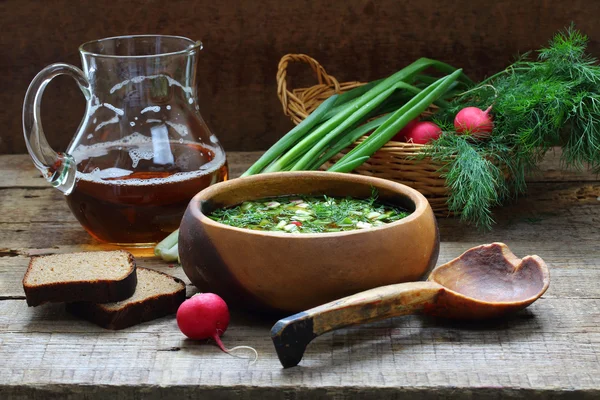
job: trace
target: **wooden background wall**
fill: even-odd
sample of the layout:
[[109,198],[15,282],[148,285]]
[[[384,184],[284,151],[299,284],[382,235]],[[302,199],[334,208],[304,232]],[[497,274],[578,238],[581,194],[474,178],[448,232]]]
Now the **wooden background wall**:
[[[452,1],[350,0],[311,1],[307,0],[120,0],[2,0],[0,4],[0,121],[0,153],[20,153],[26,151],[21,131],[21,107],[26,88],[35,74],[46,65],[61,61],[80,65],[77,46],[85,41],[122,34],[158,33],[180,35],[203,40],[205,47],[199,64],[199,89],[202,114],[221,140],[227,150],[258,150],[266,148],[292,125],[282,113],[276,94],[275,77],[277,64],[281,56],[289,52],[304,52],[321,61],[327,70],[341,80],[369,80],[385,76],[420,56],[433,57],[463,68],[476,79],[504,67],[516,54],[545,44],[552,33],[573,22],[592,38],[590,50],[600,56],[600,0],[456,0]],[[58,149],[65,148],[78,125],[84,109],[83,98],[70,78],[58,77],[47,89],[42,108],[44,127],[51,143]],[[298,69],[294,73],[305,77],[295,84],[311,84],[309,71]]]

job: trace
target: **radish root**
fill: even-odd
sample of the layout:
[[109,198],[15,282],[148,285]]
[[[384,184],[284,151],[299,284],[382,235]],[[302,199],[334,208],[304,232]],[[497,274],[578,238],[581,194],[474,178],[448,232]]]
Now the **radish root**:
[[258,354],[257,350],[250,346],[236,346],[230,349],[227,349],[222,342],[217,332],[213,337],[219,348],[224,352],[228,354],[237,358],[248,359],[252,357],[243,357],[232,353],[235,351],[244,349],[247,350],[251,350],[254,354],[254,358],[250,364],[255,364],[258,358]]

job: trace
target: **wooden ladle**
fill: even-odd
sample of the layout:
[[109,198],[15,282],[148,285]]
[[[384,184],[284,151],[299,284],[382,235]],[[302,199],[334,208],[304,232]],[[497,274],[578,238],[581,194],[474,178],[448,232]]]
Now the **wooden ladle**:
[[492,243],[470,249],[457,258],[434,269],[426,282],[412,282],[384,286],[358,293],[296,314],[278,321],[271,330],[271,336],[281,363],[285,368],[296,366],[301,360],[307,345],[318,335],[344,327],[420,312],[429,315],[460,319],[481,319],[498,317],[527,307],[541,296],[549,287],[549,271],[544,261],[536,255],[517,258],[504,243]]

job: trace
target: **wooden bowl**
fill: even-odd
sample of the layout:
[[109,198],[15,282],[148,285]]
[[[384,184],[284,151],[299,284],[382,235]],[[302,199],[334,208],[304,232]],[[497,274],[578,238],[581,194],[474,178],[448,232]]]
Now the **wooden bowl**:
[[[358,292],[383,285],[418,280],[424,276],[436,265],[439,249],[439,235],[436,221],[428,201],[419,192],[405,185],[382,179],[352,174],[321,172],[285,172],[251,176],[218,183],[203,190],[191,200],[182,220],[179,237],[179,252],[183,269],[192,282],[203,292],[211,292],[222,296],[227,302],[258,311],[297,312]],[[215,209],[236,205],[244,201],[284,195],[321,195],[363,198],[369,198],[373,187],[379,191],[379,201],[400,206],[413,212],[407,218],[379,227],[343,232],[308,234],[258,231],[233,227],[213,221],[206,216]]]

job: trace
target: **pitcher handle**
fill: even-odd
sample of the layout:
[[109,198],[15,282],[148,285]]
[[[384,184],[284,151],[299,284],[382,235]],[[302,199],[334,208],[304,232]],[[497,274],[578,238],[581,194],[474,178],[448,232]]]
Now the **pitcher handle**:
[[76,163],[73,157],[66,153],[55,152],[48,143],[42,128],[40,112],[42,96],[46,87],[53,78],[60,75],[69,75],[76,81],[86,100],[90,100],[91,92],[89,82],[82,71],[73,65],[61,63],[57,63],[48,66],[36,75],[29,86],[24,100],[22,120],[24,136],[28,151],[35,165],[50,183],[65,194],[69,194],[74,186],[76,174]]

